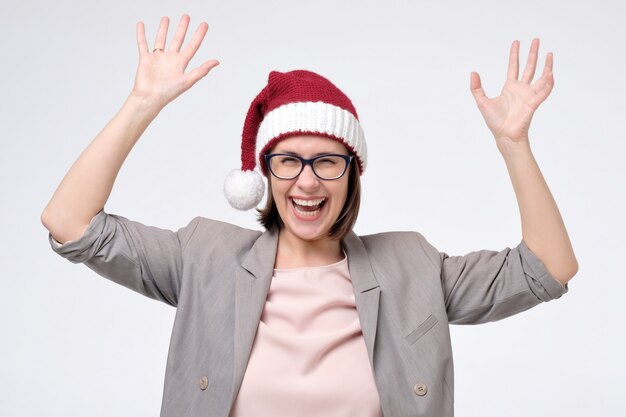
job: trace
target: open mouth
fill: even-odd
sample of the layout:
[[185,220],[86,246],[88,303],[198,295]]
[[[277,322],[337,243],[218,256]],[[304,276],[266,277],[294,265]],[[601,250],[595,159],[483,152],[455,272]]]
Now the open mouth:
[[305,200],[294,198],[292,200],[292,204],[295,209],[299,215],[305,216],[312,217],[316,215],[321,211],[325,204],[327,198],[322,198],[311,200]]

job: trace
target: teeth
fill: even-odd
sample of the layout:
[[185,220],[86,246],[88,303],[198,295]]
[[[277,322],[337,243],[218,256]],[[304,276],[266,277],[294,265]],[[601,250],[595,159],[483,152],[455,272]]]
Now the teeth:
[[[302,216],[308,217],[312,217],[318,214],[321,210],[321,204],[326,200],[323,198],[312,200],[305,200],[293,198],[293,205],[296,211]],[[312,211],[304,211],[299,207],[309,207],[316,208]]]
[[321,204],[325,199],[323,198],[315,200],[307,200],[295,199],[294,197],[293,201],[298,205],[303,206],[315,206]]

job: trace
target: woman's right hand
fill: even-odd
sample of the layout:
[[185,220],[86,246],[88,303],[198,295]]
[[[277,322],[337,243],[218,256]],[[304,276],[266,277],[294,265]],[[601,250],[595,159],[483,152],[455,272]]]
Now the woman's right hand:
[[220,63],[216,60],[207,61],[186,74],[186,67],[197,51],[208,29],[208,24],[201,23],[191,39],[181,51],[189,23],[189,16],[185,15],[181,19],[178,28],[167,49],[165,49],[169,19],[165,16],[161,21],[154,46],[155,50],[150,53],[146,40],[143,22],[137,23],[137,41],[140,57],[134,87],[131,94],[122,107],[82,153],[66,174],[41,215],[41,221],[55,239],[61,243],[78,239],[82,236],[93,218],[104,206],[108,199],[119,171],[128,154],[147,127],[165,105],[187,90]]
[[184,48],[182,47],[189,24],[190,19],[189,15],[183,15],[174,36],[171,40],[168,48],[166,50],[166,41],[169,22],[169,17],[162,17],[152,52],[150,51],[146,40],[144,22],[137,22],[137,43],[139,51],[139,62],[134,85],[131,95],[144,101],[147,105],[155,107],[159,110],[191,87],[199,80],[208,74],[210,70],[220,63],[216,60],[209,60],[185,74],[185,69],[199,48],[208,29],[208,23],[202,22]]

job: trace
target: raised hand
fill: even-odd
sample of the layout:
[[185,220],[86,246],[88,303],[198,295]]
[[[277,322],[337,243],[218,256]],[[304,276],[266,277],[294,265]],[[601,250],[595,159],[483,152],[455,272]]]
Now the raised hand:
[[524,71],[520,80],[519,77],[519,41],[514,41],[511,47],[510,52],[507,79],[499,97],[488,98],[482,88],[480,77],[475,71],[471,73],[470,87],[479,109],[499,145],[506,142],[518,143],[523,142],[528,142],[528,133],[533,114],[538,107],[549,95],[554,84],[552,69],[553,65],[553,57],[551,52],[547,54],[542,74],[540,78],[533,82],[537,63],[539,44],[539,39],[533,39]]
[[189,15],[183,15],[176,31],[166,50],[166,41],[169,22],[169,17],[162,17],[152,52],[148,49],[143,22],[138,22],[136,30],[139,53],[139,61],[134,86],[131,94],[160,108],[164,106],[194,85],[197,81],[207,75],[210,70],[220,63],[216,60],[209,60],[187,73],[184,71],[200,46],[208,30],[208,23],[202,22],[184,48],[182,48],[190,19]]

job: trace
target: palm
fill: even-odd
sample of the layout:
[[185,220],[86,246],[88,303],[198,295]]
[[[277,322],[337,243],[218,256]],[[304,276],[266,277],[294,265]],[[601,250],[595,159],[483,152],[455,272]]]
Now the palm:
[[480,78],[477,73],[472,73],[471,80],[471,89],[479,109],[496,140],[508,140],[516,142],[528,140],[528,133],[533,114],[539,106],[549,95],[554,83],[552,72],[552,54],[547,55],[546,62],[541,77],[532,83],[536,68],[539,40],[533,40],[527,63],[522,76],[519,80],[519,65],[518,61],[519,51],[519,44],[516,40],[511,47],[507,80],[499,96],[494,98],[488,98],[482,88]]
[[150,52],[147,45],[143,23],[137,24],[137,39],[140,57],[133,89],[133,94],[149,100],[161,106],[165,105],[187,90],[219,63],[215,60],[208,61],[188,73],[185,73],[186,68],[198,49],[208,29],[208,25],[204,22],[200,25],[187,45],[181,50],[182,45],[189,23],[189,16],[185,15],[181,19],[180,23],[167,51],[165,49],[165,44],[169,19],[162,18],[156,39],[154,52]]
[[186,64],[178,57],[170,52],[163,52],[154,54],[148,53],[141,57],[137,72],[135,84],[135,92],[156,97],[161,101],[169,102],[171,98],[178,96],[184,91],[184,72]]

